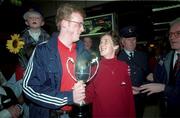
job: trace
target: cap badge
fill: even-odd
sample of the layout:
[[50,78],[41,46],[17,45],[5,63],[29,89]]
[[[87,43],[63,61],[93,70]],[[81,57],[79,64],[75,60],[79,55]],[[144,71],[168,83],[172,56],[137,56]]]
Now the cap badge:
[[130,27],[128,31],[131,33],[132,31],[132,29]]

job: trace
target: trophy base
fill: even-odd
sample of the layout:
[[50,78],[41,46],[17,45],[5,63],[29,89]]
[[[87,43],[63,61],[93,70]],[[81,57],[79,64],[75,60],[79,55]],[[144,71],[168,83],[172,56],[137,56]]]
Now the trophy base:
[[92,108],[91,104],[85,104],[81,105],[77,104],[74,104],[72,108],[72,111],[70,117],[73,118],[90,118],[92,117],[91,113],[92,113],[91,107]]

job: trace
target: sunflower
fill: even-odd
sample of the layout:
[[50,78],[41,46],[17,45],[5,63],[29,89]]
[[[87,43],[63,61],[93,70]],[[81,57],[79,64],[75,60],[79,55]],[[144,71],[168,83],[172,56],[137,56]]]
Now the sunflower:
[[13,34],[15,35],[11,35],[11,40],[7,40],[6,47],[10,52],[16,54],[20,52],[20,51],[23,47],[25,43],[24,42],[22,38],[21,39],[19,34]]

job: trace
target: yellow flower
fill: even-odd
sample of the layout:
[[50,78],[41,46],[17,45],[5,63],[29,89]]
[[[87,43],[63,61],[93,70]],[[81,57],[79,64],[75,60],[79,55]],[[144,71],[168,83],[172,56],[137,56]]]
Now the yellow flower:
[[19,34],[13,34],[15,35],[11,35],[11,40],[7,40],[6,47],[10,52],[15,54],[19,53],[20,49],[22,49],[25,43],[24,42],[22,38],[21,39]]

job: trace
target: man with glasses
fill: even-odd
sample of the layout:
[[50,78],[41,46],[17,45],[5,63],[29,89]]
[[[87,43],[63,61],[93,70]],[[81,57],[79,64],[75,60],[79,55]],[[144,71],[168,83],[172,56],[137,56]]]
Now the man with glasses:
[[[53,116],[56,117],[69,117],[68,114],[63,114],[70,111],[71,109],[70,105],[74,103],[81,104],[85,96],[85,85],[80,81],[76,83],[76,81],[72,79],[70,75],[67,70],[66,63],[69,57],[73,58],[75,62],[79,56],[89,57],[88,51],[84,50],[83,43],[79,39],[80,35],[84,30],[83,26],[83,22],[85,15],[84,11],[76,6],[68,4],[64,4],[59,7],[57,11],[56,19],[56,23],[59,33],[52,36],[48,42],[44,42],[37,46],[32,55],[29,63],[24,77],[23,88],[25,95],[30,101],[30,118],[47,118],[52,117],[51,113],[55,111],[59,111],[57,116]],[[74,75],[74,65],[71,63],[69,63],[70,72]]]
[[160,95],[164,96],[163,97],[163,102],[165,106],[163,110],[164,113],[162,114],[164,117],[173,118],[179,118],[180,116],[180,64],[180,55],[179,57],[180,51],[180,17],[171,22],[170,25],[169,35],[169,39],[172,50],[162,59],[161,59],[156,68],[154,74],[154,81],[157,83],[153,83],[142,85],[140,91],[141,89],[142,93],[147,93],[147,95],[150,95],[154,93],[161,93]]

